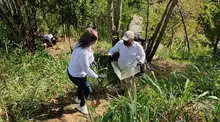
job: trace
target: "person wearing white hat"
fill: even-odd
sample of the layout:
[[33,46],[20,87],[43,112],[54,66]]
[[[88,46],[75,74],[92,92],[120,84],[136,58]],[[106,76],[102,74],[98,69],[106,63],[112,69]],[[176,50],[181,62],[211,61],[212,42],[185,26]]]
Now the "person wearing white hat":
[[[121,71],[128,69],[130,66],[132,69],[132,66],[137,66],[137,64],[143,64],[145,61],[145,53],[143,48],[138,42],[134,41],[134,33],[131,31],[126,31],[123,36],[122,39],[113,46],[108,53],[109,57],[109,60],[112,61],[112,57],[114,53],[118,52],[119,54],[118,62],[118,66]],[[120,80],[122,89],[129,88],[132,84],[132,78],[129,77],[124,80]],[[136,63],[136,65],[132,65],[135,63]]]

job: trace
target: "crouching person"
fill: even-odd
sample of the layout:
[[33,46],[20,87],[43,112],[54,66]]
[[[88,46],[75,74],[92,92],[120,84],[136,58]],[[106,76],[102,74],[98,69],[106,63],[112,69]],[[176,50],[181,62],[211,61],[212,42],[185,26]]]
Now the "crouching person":
[[46,47],[53,47],[56,43],[56,38],[51,34],[45,34],[43,37],[43,42]]

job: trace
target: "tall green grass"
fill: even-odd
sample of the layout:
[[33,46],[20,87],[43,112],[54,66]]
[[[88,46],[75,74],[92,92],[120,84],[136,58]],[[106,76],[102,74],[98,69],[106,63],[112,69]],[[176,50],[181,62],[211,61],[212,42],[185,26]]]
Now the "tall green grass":
[[[171,72],[169,76],[159,77],[153,72],[144,76],[135,83],[131,91],[130,89],[124,96],[114,97],[108,109],[108,112],[101,117],[97,118],[91,115],[91,120],[97,122],[147,122],[151,121],[156,122],[193,121],[220,121],[220,104],[219,100],[220,96],[220,63],[218,57],[204,56],[198,56],[196,57],[191,57],[189,61],[191,62],[185,71],[179,72]],[[58,96],[67,97],[67,92],[66,88],[73,87],[72,83],[67,79],[66,71],[69,60],[69,54],[61,54],[54,57],[49,55],[45,52],[39,51],[34,55],[30,56],[16,50],[12,52],[0,52],[0,101],[0,112],[2,121],[4,121],[8,118],[12,121],[17,121],[19,122],[46,119],[49,112],[47,104],[50,104],[50,101]],[[99,66],[95,66],[93,67],[96,72],[102,72],[106,73],[107,62],[107,57],[103,56],[106,52],[102,51],[110,47],[106,41],[103,46],[101,43],[97,45],[96,56],[96,61]],[[95,80],[91,78],[90,82],[94,90],[93,91],[99,94],[106,92],[108,81],[106,80]],[[142,88],[136,88],[137,83]],[[100,48],[104,46],[105,44],[105,48]]]
[[[192,121],[210,121],[208,122],[220,121],[219,98],[220,91],[219,83],[220,85],[219,79],[220,75],[219,70],[219,63],[214,60],[217,60],[210,57],[206,60],[204,59],[199,62],[195,60],[191,60],[193,64],[188,66],[187,70],[184,72],[171,72],[171,75],[169,77],[157,78],[153,71],[148,75],[143,77],[141,81],[138,81],[142,87],[138,92],[136,87],[134,84],[133,90],[128,92],[126,96],[121,96],[113,101],[109,106],[109,111],[102,117],[96,119],[96,121],[101,122],[151,122],[161,122]],[[200,62],[206,61],[206,65]]]
[[64,54],[57,57],[50,56],[45,52],[36,52],[36,54],[32,56],[17,52],[12,53],[8,53],[0,52],[1,57],[0,60],[0,97],[0,111],[2,118],[8,119],[6,115],[8,115],[11,121],[17,121],[19,122],[24,121],[28,121],[41,118],[47,114],[47,108],[45,108],[45,104],[49,103],[50,100],[55,97],[64,95],[66,91],[66,86],[72,86],[67,77],[66,73],[66,69],[68,65],[68,59],[67,61],[68,56]]

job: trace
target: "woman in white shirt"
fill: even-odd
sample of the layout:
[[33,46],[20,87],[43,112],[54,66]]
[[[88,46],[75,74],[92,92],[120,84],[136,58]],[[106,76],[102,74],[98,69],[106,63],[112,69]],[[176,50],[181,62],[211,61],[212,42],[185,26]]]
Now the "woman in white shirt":
[[89,76],[95,78],[100,78],[90,67],[91,64],[94,60],[93,52],[92,51],[91,46],[95,44],[97,39],[98,39],[98,35],[97,31],[91,28],[88,28],[83,34],[79,40],[79,41],[75,46],[73,51],[72,54],[68,68],[68,75],[70,80],[77,86],[78,86],[77,93],[77,97],[79,97],[75,99],[75,103],[76,102],[80,104],[75,108],[77,109],[83,113],[86,114],[88,114],[88,110],[85,103],[89,95],[92,91],[92,90],[88,81],[87,80],[87,76]]

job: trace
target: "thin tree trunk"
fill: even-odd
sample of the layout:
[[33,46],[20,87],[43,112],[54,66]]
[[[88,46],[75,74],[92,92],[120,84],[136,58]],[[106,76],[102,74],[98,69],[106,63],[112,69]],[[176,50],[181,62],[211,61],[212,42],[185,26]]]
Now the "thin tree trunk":
[[215,43],[214,42],[213,54],[216,54],[217,52],[217,48],[218,44],[220,41],[220,32],[218,32],[218,35],[217,35]]
[[115,29],[114,24],[114,5],[113,7],[114,3],[113,5],[113,0],[108,0],[108,16],[109,14],[108,19],[108,24],[110,25],[108,25],[110,29],[110,33],[112,34],[109,34],[113,36],[111,38],[112,40],[112,46],[113,44],[114,37],[113,33]]
[[108,0],[108,16],[109,14],[108,18],[109,17],[108,21],[108,25],[111,31],[110,30],[111,34],[112,44],[113,47],[116,44],[119,39],[120,25],[121,16],[122,4],[123,0],[118,0],[116,1],[116,5],[115,7],[114,0]]
[[169,9],[169,7],[172,2],[172,0],[169,0],[168,4],[167,5],[163,15],[159,23],[158,23],[154,33],[152,37],[152,38],[149,39],[146,51],[145,54],[146,52],[146,59],[149,57],[153,47],[154,41],[156,38],[159,32],[163,22],[166,16],[167,12]]
[[116,36],[117,36],[114,41],[116,41],[113,43],[117,43],[119,40],[120,27],[121,17],[122,6],[123,0],[116,0],[115,15],[114,21],[115,27],[116,27],[114,31],[115,31],[114,34]]
[[29,28],[27,28],[29,32],[28,31],[26,39],[28,47],[28,51],[32,54],[34,54],[36,49],[35,41],[36,37],[37,37],[35,32],[37,31],[37,26],[36,21],[35,17],[36,19],[36,8],[31,6],[27,7],[26,5],[25,9],[28,27]]
[[62,13],[64,10],[64,8],[62,6],[62,0],[58,0],[59,5],[58,3],[59,7],[60,10],[59,13],[61,16],[61,23],[64,25],[62,25],[64,37],[64,43],[66,40],[66,28],[64,22],[64,15],[63,17]]
[[188,57],[190,54],[190,47],[188,35],[186,26],[184,16],[182,11],[180,7],[177,5],[179,10],[180,16],[181,14],[181,19],[184,29],[185,33],[185,37],[187,45],[188,51]]
[[173,0],[171,6],[170,5],[169,10],[166,16],[164,23],[162,27],[159,35],[153,48],[152,52],[151,52],[149,57],[147,59],[148,62],[151,62],[153,58],[153,57],[155,54],[161,41],[163,36],[168,23],[171,15],[174,9],[174,8],[178,2],[178,0]]
[[174,28],[173,30],[174,26],[171,31],[171,38],[168,43],[166,47],[168,48],[172,45],[174,37]]
[[64,43],[66,40],[66,28],[65,24],[63,24],[63,28],[64,38]]
[[68,24],[67,28],[68,32],[68,35],[69,39],[68,37],[69,46],[71,53],[73,50],[72,49],[71,42],[70,29],[70,24]]
[[[148,39],[148,34],[149,20],[149,16],[150,4],[149,0],[147,0],[147,5],[148,3],[147,10],[147,15],[146,20],[147,18],[145,33],[146,31],[145,36],[145,42],[146,42],[150,39]],[[144,47],[146,48],[146,43],[145,43]]]

